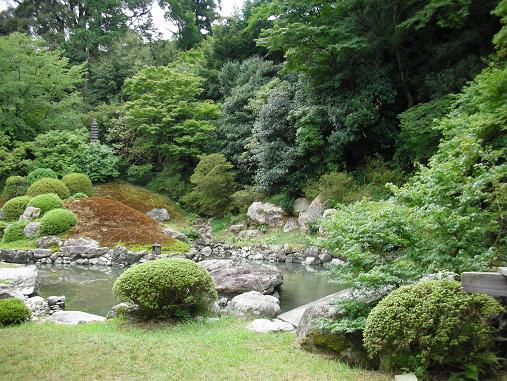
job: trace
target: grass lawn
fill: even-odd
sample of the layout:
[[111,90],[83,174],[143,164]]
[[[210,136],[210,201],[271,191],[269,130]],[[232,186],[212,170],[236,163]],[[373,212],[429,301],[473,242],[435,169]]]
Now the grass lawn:
[[300,350],[294,345],[294,333],[259,335],[244,330],[245,322],[225,319],[217,322],[189,323],[172,326],[162,325],[147,327],[136,327],[122,321],[111,321],[101,324],[90,324],[71,327],[30,323],[20,326],[0,329],[0,380],[190,380],[194,381],[207,380],[333,380],[376,381],[393,379],[387,375],[349,368],[343,363]]
[[17,249],[22,250],[29,249],[33,249],[37,247],[35,239],[31,240],[32,239],[26,239],[24,240],[20,240],[12,242],[5,243],[0,240],[0,249]]

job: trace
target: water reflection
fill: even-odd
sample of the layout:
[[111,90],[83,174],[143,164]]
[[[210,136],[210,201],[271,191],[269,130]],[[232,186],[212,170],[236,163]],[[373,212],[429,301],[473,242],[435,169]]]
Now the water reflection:
[[[40,291],[41,296],[46,297],[52,295],[66,295],[66,309],[71,310],[78,310],[105,316],[110,308],[118,302],[112,294],[112,287],[115,280],[125,269],[117,267],[66,265],[42,265],[38,267],[41,284]],[[298,264],[288,263],[274,264],[282,271],[284,280],[280,294],[280,301],[282,312],[286,311],[330,294],[341,290],[340,286],[328,282],[328,276],[319,268],[309,267]]]

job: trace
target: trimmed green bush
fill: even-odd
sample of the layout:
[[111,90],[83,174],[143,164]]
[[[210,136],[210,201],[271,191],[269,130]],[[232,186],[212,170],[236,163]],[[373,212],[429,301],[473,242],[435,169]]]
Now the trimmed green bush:
[[84,193],[80,192],[79,192],[75,194],[73,194],[70,198],[73,200],[81,199],[85,198],[88,198],[88,195]]
[[16,298],[8,298],[6,299],[0,300],[0,325],[5,326],[15,324],[19,324],[29,319],[32,314],[29,308],[20,300]]
[[490,297],[482,294],[461,292],[459,282],[444,280],[442,281],[427,281],[399,288],[388,295],[373,308],[366,321],[364,333],[364,345],[370,355],[380,358],[381,368],[387,370],[418,369],[447,370],[459,372],[470,366],[482,371],[488,364],[488,357],[493,347],[491,318],[502,311],[500,304]]
[[42,216],[49,211],[55,209],[62,208],[63,204],[62,200],[60,198],[57,194],[53,193],[47,193],[49,194],[44,194],[33,197],[27,206],[39,208],[41,211],[41,216]]
[[246,213],[251,204],[256,201],[260,201],[263,199],[263,195],[256,191],[255,191],[253,187],[245,187],[245,188],[234,193],[231,197],[231,209],[240,213]]
[[126,270],[115,282],[113,288],[113,294],[122,301],[133,302],[139,306],[144,317],[177,317],[202,311],[206,306],[217,298],[214,282],[209,273],[201,266],[190,260],[184,259],[161,259],[137,265]]
[[6,202],[2,208],[3,215],[3,219],[7,221],[11,221],[18,220],[25,210],[29,203],[31,198],[28,196],[19,196],[14,198],[13,198]]
[[3,195],[6,200],[11,199],[15,197],[24,195],[27,191],[28,185],[26,178],[21,176],[11,176],[6,179],[5,188],[4,186]]
[[56,172],[49,168],[38,168],[28,174],[27,178],[27,182],[29,186],[30,185],[34,183],[34,182],[43,178],[51,178],[58,179],[58,175]]
[[79,173],[69,173],[63,177],[62,181],[66,185],[70,192],[70,194],[83,193],[89,196],[93,194],[93,188],[92,183],[90,179],[87,175]]
[[25,235],[24,234],[24,230],[25,226],[30,222],[26,221],[18,221],[10,224],[5,228],[3,239],[3,242],[7,243],[10,242],[14,242],[20,240],[26,239]]
[[31,185],[30,186],[27,191],[27,195],[32,197],[37,196],[42,194],[53,193],[57,194],[62,200],[67,198],[70,196],[70,192],[66,185],[61,181],[57,179],[49,178],[44,178],[39,180],[38,180]]
[[41,219],[40,232],[41,235],[57,235],[65,232],[69,230],[76,225],[77,225],[78,221],[77,216],[72,212],[66,209],[53,209],[45,214]]

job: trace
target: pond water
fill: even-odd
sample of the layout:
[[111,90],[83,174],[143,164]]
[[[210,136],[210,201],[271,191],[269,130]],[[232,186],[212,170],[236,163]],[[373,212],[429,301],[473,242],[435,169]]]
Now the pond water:
[[[111,307],[119,302],[112,294],[112,287],[115,280],[126,269],[117,267],[102,267],[71,265],[40,265],[39,274],[41,284],[39,292],[41,296],[46,297],[53,295],[66,295],[66,310],[77,310],[105,316]],[[343,289],[339,285],[329,282],[327,275],[322,269],[304,266],[300,264],[282,263],[274,265],[283,272],[283,283],[280,293],[280,303],[282,312],[286,311]]]

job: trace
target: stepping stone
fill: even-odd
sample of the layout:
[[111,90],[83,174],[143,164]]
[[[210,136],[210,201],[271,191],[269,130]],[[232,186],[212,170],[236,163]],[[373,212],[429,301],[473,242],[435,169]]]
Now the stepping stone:
[[278,319],[271,320],[265,319],[256,319],[249,324],[246,328],[250,331],[258,333],[265,333],[287,331],[292,331],[296,328],[292,324],[282,321]]
[[53,314],[44,320],[52,322],[59,324],[70,325],[74,325],[93,322],[99,322],[104,321],[107,319],[101,316],[79,311],[58,311]]
[[395,375],[395,381],[418,381],[417,377],[413,374],[405,374],[401,375]]

